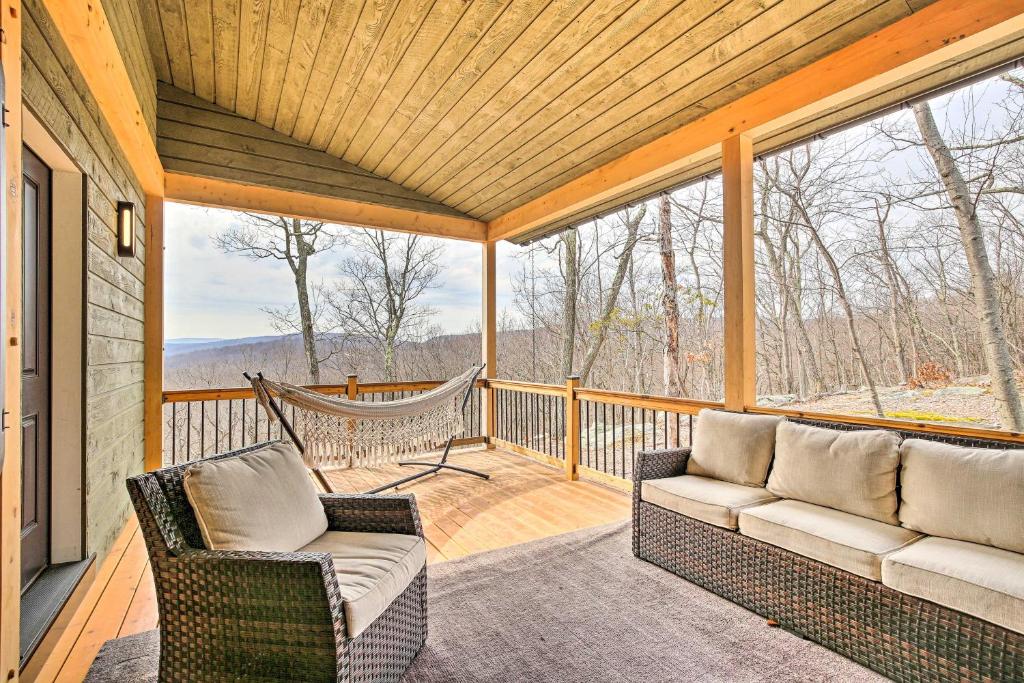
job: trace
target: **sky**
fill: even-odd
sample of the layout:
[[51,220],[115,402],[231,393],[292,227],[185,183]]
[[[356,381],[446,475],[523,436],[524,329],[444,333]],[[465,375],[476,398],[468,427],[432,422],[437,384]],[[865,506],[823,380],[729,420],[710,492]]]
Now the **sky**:
[[[277,334],[263,308],[294,305],[296,297],[294,282],[286,263],[270,260],[254,261],[243,255],[221,253],[210,238],[238,220],[239,213],[227,210],[172,203],[166,203],[165,209],[165,335],[168,340],[187,338],[236,338]],[[434,322],[446,332],[459,334],[479,326],[481,302],[481,247],[475,243],[437,239],[444,244],[443,270],[440,287],[426,292],[421,301],[438,311]],[[512,292],[509,275],[517,265],[515,255],[519,248],[503,242],[498,250],[498,311],[511,306]],[[311,263],[310,284],[329,282],[337,277],[338,263],[344,255],[341,249],[314,257]]]

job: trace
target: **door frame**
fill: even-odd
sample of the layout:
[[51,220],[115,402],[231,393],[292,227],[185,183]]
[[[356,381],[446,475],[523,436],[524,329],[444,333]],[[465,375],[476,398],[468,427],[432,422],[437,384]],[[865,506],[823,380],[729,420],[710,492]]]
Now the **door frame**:
[[51,403],[51,464],[50,557],[53,564],[83,560],[86,556],[85,481],[85,445],[86,325],[85,321],[86,261],[85,237],[87,233],[85,176],[62,147],[32,113],[28,106],[23,106],[23,144],[31,149],[51,170]]

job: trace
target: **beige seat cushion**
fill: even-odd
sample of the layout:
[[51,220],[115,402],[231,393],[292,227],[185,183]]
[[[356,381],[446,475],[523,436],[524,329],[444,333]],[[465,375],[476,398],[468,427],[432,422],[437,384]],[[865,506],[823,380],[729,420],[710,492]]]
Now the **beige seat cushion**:
[[1024,553],[1024,450],[1007,450],[964,448],[921,439],[907,439],[901,447],[902,474],[901,503],[899,518],[903,526],[931,535],[978,543]]
[[977,617],[1024,634],[1024,555],[988,546],[943,538],[927,537],[886,557],[882,565],[882,582],[894,589]]
[[354,639],[374,622],[407,587],[425,565],[426,556],[424,540],[416,536],[398,534],[329,531],[300,549],[305,552],[329,552],[332,556],[343,601],[348,635]]
[[774,448],[776,427],[784,418],[772,416],[732,413],[723,411],[705,409],[700,411],[694,429],[691,454],[687,462],[686,474],[711,478],[747,486],[764,487]]
[[645,501],[701,521],[733,530],[737,529],[737,517],[740,510],[750,506],[772,501],[777,498],[763,488],[746,486],[692,475],[684,475],[675,477],[643,481],[641,489],[641,499]]
[[316,490],[298,453],[290,443],[276,443],[237,457],[199,462],[184,472],[183,487],[195,513],[206,548],[217,550],[295,551],[327,531],[328,521]]
[[784,500],[743,510],[739,513],[739,530],[743,534],[872,580],[881,580],[881,565],[882,557],[920,538],[920,534],[906,529],[829,508],[795,500]]
[[900,454],[900,437],[896,432],[885,430],[859,430],[847,431],[827,429],[786,421],[779,424],[776,434],[775,456],[766,488],[780,498],[789,498],[825,506],[891,524],[898,524],[897,473]]

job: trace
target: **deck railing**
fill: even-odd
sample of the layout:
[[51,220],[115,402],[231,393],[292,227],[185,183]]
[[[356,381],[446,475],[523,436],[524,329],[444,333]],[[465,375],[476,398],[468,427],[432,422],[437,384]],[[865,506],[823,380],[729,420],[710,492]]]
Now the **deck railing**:
[[495,423],[491,438],[494,443],[510,450],[537,457],[552,464],[563,466],[568,450],[566,440],[566,386],[502,380],[489,380],[488,390],[493,398]]
[[[163,461],[165,466],[183,463],[270,439],[287,437],[280,422],[271,422],[256,400],[252,388],[242,388],[163,391],[164,438],[163,443]],[[441,381],[423,381],[384,383],[359,383],[353,375],[345,385],[318,385],[309,387],[327,395],[346,396],[357,400],[372,401],[394,400],[414,396],[439,386]],[[459,445],[483,443],[482,404],[483,381],[479,380],[471,393],[464,412],[466,434],[455,443]],[[300,440],[304,436],[301,421],[296,422],[295,408],[285,405],[283,409],[290,422],[296,425]]]
[[[695,414],[704,407],[721,407],[720,403],[584,388],[572,377],[563,385],[501,380],[479,379],[464,412],[468,432],[455,443],[461,445],[489,443],[564,469],[570,478],[585,477],[628,488],[637,455],[641,450],[689,445]],[[256,400],[251,388],[164,391],[164,465],[178,464],[285,435],[281,423],[271,423]],[[406,398],[437,387],[440,381],[424,381],[385,383],[360,383],[353,375],[346,384],[313,386],[315,390],[330,395],[343,395],[357,400],[382,401]],[[287,405],[283,408],[303,438],[301,421],[296,424],[294,410]]]
[[723,407],[720,403],[593,389],[575,389],[575,395],[580,405],[580,443],[579,464],[580,472],[585,476],[631,481],[637,453],[646,450],[688,446],[691,442],[694,415],[706,407]]

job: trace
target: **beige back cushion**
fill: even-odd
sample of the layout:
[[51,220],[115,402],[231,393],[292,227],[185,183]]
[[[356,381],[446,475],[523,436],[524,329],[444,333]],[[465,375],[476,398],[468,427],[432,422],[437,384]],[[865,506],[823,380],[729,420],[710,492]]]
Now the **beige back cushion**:
[[770,416],[734,413],[703,408],[698,415],[694,429],[691,454],[687,463],[686,474],[702,476],[749,486],[764,486],[774,448],[776,427],[785,418]]
[[776,496],[808,502],[891,524],[897,524],[898,499],[896,493],[900,438],[897,433],[886,430],[861,430],[845,431],[820,428],[786,421],[780,424],[776,433],[775,458],[767,486],[768,490]]
[[901,504],[899,519],[903,526],[931,535],[993,546],[1007,550],[1024,553],[1024,450],[1006,450],[966,448],[920,439],[908,439],[902,445]]
[[291,552],[303,547],[326,532],[328,524],[325,512],[300,456],[290,443],[276,443],[240,456],[197,463],[184,473],[183,487],[197,518],[198,525],[207,548],[215,550],[254,550]]

